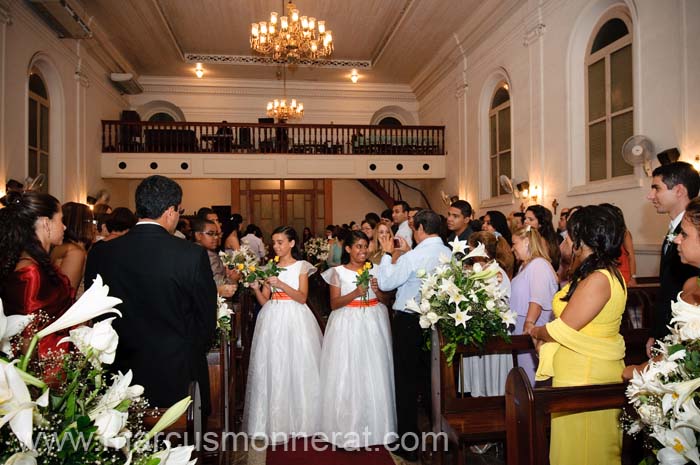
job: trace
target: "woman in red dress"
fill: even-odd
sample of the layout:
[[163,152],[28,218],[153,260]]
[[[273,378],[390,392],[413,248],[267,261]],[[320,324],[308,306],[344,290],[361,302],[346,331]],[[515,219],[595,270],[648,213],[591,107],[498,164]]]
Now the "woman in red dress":
[[[62,222],[62,213],[61,206],[57,199],[50,195],[33,191],[7,193],[7,207],[0,210],[0,294],[6,315],[21,314],[35,314],[34,320],[25,331],[25,337],[41,329],[54,321],[70,307],[75,298],[68,278],[52,265],[49,253],[51,247],[62,243],[65,227]],[[49,351],[59,349],[68,350],[68,343],[57,346],[58,341],[65,336],[65,332],[58,332],[44,338],[39,342],[38,351],[40,359],[45,357]]]

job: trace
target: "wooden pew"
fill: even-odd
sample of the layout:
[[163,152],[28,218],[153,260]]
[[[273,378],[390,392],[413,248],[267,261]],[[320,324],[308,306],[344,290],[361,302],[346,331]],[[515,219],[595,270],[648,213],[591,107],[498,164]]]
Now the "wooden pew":
[[549,465],[549,442],[547,432],[549,428],[552,413],[561,412],[575,412],[619,408],[626,406],[625,383],[555,388],[549,387],[533,389],[523,368],[514,368],[508,375],[506,387],[506,441],[508,465]]
[[[514,366],[517,366],[517,353],[533,349],[531,338],[527,336],[511,336],[511,342],[507,343],[497,337],[486,343],[484,350],[475,347],[462,345],[458,346],[452,366],[448,365],[444,354],[441,349],[444,345],[442,334],[435,329],[432,333],[431,358],[431,367],[433,427],[433,433],[445,432],[450,445],[456,446],[458,463],[462,465],[465,460],[464,446],[470,443],[475,443],[498,440],[503,440],[506,436],[505,413],[505,396],[467,397],[458,392],[456,382],[462,369],[461,356],[467,356],[489,354],[510,354],[513,358]],[[433,444],[433,450],[437,451],[434,457],[434,465],[441,465],[444,461],[444,444]],[[440,436],[436,436],[440,442]]]

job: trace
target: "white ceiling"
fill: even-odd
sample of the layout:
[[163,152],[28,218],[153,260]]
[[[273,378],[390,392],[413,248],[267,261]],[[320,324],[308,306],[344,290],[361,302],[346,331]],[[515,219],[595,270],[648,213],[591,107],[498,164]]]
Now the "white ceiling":
[[[82,0],[85,11],[102,30],[112,44],[126,59],[139,75],[193,77],[194,65],[185,60],[185,54],[253,55],[249,45],[249,31],[251,22],[268,20],[270,11],[282,11],[283,0]],[[485,15],[496,10],[499,1],[461,0],[297,0],[296,5],[302,14],[326,20],[326,27],[333,31],[335,49],[332,59],[367,60],[372,62],[371,69],[360,69],[361,82],[410,84],[420,71],[430,63],[438,50],[451,40],[454,33],[474,21],[474,14]],[[208,78],[274,79],[278,67],[268,65],[204,64]],[[340,69],[298,66],[288,78],[294,80],[340,82],[349,80],[350,69]]]

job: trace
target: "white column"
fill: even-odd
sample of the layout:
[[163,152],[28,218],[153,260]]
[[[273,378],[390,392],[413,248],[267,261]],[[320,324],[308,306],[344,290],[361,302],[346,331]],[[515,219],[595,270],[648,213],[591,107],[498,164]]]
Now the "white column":
[[6,33],[7,25],[11,23],[10,4],[10,0],[0,0],[0,191],[4,192],[5,184],[7,180],[7,159],[5,143],[5,130],[6,114],[7,110],[5,102],[6,61]]

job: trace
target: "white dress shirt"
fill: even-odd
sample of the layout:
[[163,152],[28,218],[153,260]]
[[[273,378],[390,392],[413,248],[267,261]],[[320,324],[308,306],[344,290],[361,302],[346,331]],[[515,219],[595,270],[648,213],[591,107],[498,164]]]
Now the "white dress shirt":
[[413,232],[410,227],[407,219],[399,225],[395,236],[401,236],[407,243],[411,248],[413,245]]
[[440,237],[428,237],[419,243],[416,248],[404,254],[393,265],[391,257],[387,255],[383,257],[377,270],[377,276],[379,288],[384,291],[398,290],[393,306],[395,310],[411,313],[415,313],[404,308],[407,300],[418,297],[421,281],[416,275],[417,270],[424,270],[428,273],[432,272],[439,263],[440,255],[451,257],[451,250],[444,245]]
[[253,234],[248,234],[241,239],[241,244],[247,245],[250,250],[257,255],[258,259],[261,260],[265,258],[265,251],[263,241],[259,238]]

